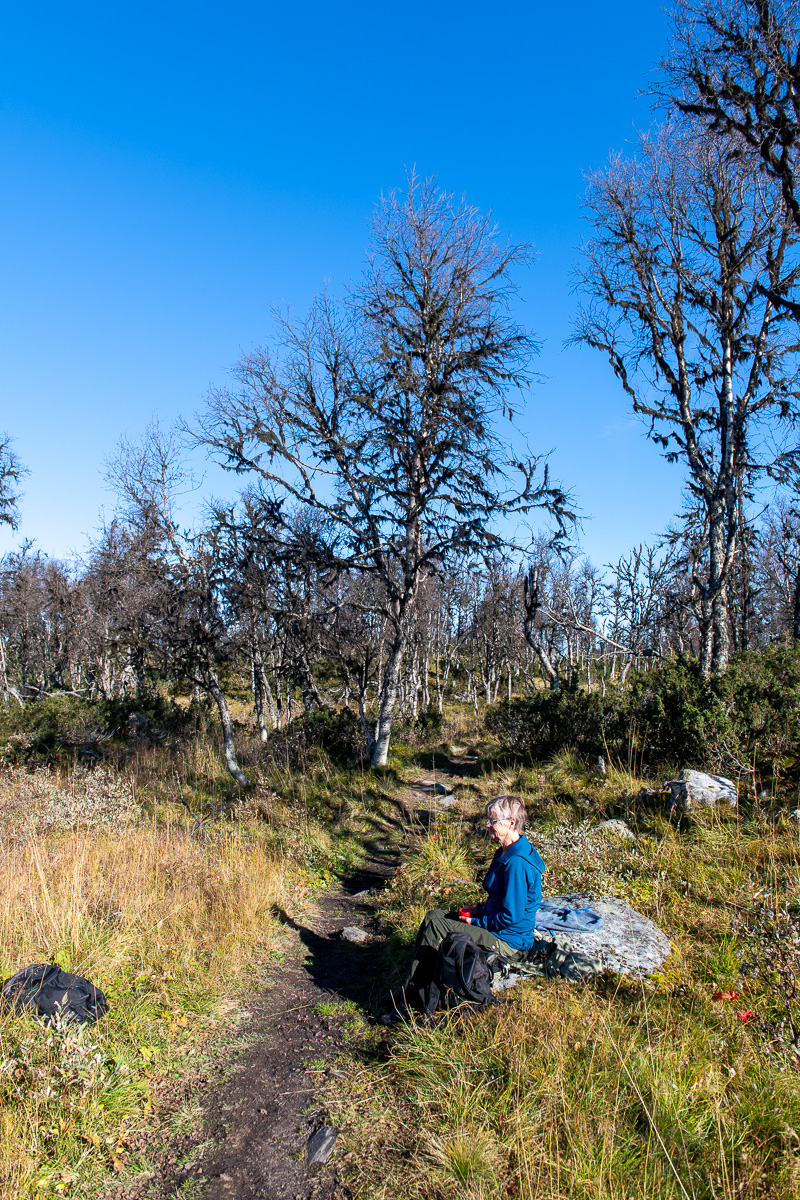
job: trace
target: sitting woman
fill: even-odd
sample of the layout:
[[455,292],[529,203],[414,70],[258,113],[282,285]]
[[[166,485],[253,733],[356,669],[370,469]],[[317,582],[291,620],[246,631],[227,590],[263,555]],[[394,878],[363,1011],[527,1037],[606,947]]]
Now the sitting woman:
[[496,952],[513,962],[533,947],[535,919],[541,900],[541,881],[544,865],[541,856],[522,833],[526,820],[524,804],[517,796],[500,795],[487,804],[486,825],[491,838],[499,844],[482,885],[488,893],[486,901],[474,908],[459,910],[458,916],[437,909],[426,915],[419,929],[410,970],[405,985],[407,1000],[415,1002],[420,988],[425,986],[431,976],[437,949],[450,932],[466,933],[483,949]]

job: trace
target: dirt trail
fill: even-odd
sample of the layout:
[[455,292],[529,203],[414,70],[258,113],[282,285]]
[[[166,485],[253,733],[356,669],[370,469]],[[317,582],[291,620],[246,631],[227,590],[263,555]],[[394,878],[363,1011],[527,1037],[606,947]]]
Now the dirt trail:
[[294,919],[283,913],[286,924],[297,933],[295,947],[267,990],[248,1005],[249,1017],[241,1023],[236,1039],[241,1048],[235,1066],[211,1101],[204,1124],[208,1147],[187,1172],[172,1179],[170,1193],[182,1195],[190,1178],[201,1184],[195,1194],[206,1200],[238,1200],[251,1197],[266,1200],[349,1196],[336,1175],[336,1153],[327,1167],[306,1168],[306,1146],[309,1135],[326,1123],[324,1112],[313,1105],[315,1078],[323,1061],[327,1077],[335,1073],[334,1061],[347,1040],[340,1021],[314,1011],[319,1004],[352,1000],[368,1008],[380,1002],[382,972],[377,969],[381,943],[353,944],[337,935],[349,924],[374,932],[375,911],[365,890],[381,886],[394,864],[375,862],[355,879],[320,896],[312,913]]
[[[341,1020],[314,1011],[317,1006],[351,1000],[367,1011],[379,1010],[386,985],[379,938],[358,946],[338,936],[347,925],[376,933],[374,894],[393,872],[399,858],[390,849],[376,851],[362,872],[319,896],[312,911],[296,918],[281,913],[284,923],[297,935],[287,939],[286,960],[263,993],[252,999],[231,1046],[234,1064],[205,1104],[201,1152],[183,1156],[188,1165],[180,1167],[175,1154],[162,1156],[145,1194],[149,1200],[190,1197],[204,1200],[332,1200],[352,1195],[336,1174],[337,1153],[325,1167],[306,1167],[307,1137],[327,1123],[325,1111],[313,1101],[320,1068],[328,1079],[337,1075],[335,1060],[348,1039]],[[473,773],[472,763],[451,761],[448,773],[424,771],[397,796],[398,813],[408,835],[429,823],[459,778]]]

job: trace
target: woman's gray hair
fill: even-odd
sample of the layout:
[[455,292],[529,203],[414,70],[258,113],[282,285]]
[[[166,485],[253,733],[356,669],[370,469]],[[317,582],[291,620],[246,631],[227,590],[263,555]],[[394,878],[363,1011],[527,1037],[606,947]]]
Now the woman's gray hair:
[[489,802],[486,807],[487,817],[495,816],[507,820],[513,820],[515,831],[520,832],[524,829],[527,819],[525,807],[521,797],[514,795],[499,795]]

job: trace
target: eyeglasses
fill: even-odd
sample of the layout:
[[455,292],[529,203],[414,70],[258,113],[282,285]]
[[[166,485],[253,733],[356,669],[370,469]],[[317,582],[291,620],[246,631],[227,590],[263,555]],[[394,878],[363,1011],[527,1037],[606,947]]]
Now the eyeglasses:
[[508,823],[510,819],[508,818],[487,818],[485,824],[493,826],[502,823]]

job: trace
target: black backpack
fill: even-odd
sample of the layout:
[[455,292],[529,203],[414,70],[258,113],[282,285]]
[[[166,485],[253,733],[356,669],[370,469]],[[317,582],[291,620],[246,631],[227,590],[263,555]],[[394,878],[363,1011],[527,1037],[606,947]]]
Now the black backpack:
[[494,1000],[491,989],[493,974],[492,967],[501,964],[500,955],[490,954],[480,948],[466,933],[449,933],[438,949],[430,982],[420,990],[421,1009],[426,1015],[431,1016],[440,1008],[449,1009],[466,1004],[477,1005],[490,1003]]
[[9,979],[2,987],[0,994],[0,1011],[25,1010],[34,1015],[51,1021],[58,1016],[65,1022],[94,1022],[107,1011],[108,1005],[104,993],[87,979],[62,971],[56,964],[28,966]]

